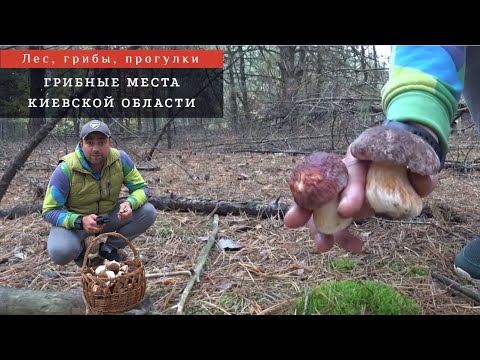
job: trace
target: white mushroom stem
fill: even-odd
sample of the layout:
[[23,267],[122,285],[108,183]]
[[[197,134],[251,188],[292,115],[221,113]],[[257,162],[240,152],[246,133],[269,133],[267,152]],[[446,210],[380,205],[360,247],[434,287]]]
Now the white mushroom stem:
[[352,222],[353,218],[343,218],[338,215],[337,211],[338,203],[339,205],[338,196],[332,200],[321,207],[313,210],[313,217],[314,223],[318,231],[324,234],[333,234],[340,230],[347,228]]
[[376,214],[387,216],[393,219],[404,219],[416,217],[421,213],[423,207],[423,203],[422,199],[413,188],[407,176],[407,170],[405,166],[376,162],[372,162],[367,175],[366,192],[367,199],[370,205],[374,210]]

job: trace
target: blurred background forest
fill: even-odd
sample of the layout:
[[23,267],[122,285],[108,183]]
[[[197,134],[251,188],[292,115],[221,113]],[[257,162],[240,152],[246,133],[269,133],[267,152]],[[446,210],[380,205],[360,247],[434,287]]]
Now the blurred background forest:
[[[388,58],[382,45],[380,52],[375,45],[301,46],[211,46],[168,47],[168,49],[219,49],[224,51],[223,93],[224,97],[223,118],[208,119],[182,118],[160,118],[155,115],[155,108],[141,110],[152,112],[147,114],[139,111],[134,116],[113,118],[106,108],[71,108],[61,115],[64,119],[60,121],[49,136],[77,140],[80,123],[91,118],[100,118],[111,125],[116,137],[139,137],[147,142],[154,141],[160,132],[164,133],[163,140],[157,145],[162,148],[175,149],[200,149],[220,147],[233,151],[308,151],[319,148],[340,152],[358,133],[382,120],[380,91],[388,76]],[[34,135],[47,120],[48,116],[42,107],[28,108],[25,104],[25,98],[57,97],[60,92],[73,92],[79,89],[64,87],[43,88],[43,77],[96,77],[101,69],[26,69],[1,70],[0,89],[0,142],[21,141]],[[29,49],[130,49],[133,47],[111,46],[71,46],[67,47],[37,46]],[[112,88],[91,88],[87,91],[97,91],[105,97]],[[166,48],[148,46],[134,49],[161,49]]]

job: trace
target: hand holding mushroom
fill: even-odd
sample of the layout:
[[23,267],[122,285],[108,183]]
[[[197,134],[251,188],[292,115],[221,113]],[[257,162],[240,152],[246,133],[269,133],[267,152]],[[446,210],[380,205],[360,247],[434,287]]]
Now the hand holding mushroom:
[[[314,152],[297,165],[293,171],[290,181],[290,189],[295,201],[294,210],[290,210],[285,217],[285,224],[290,227],[298,227],[293,225],[295,221],[299,221],[298,226],[302,226],[307,222],[318,251],[323,252],[329,250],[335,242],[346,249],[355,252],[361,250],[361,244],[360,240],[345,230],[352,223],[352,218],[344,218],[338,215],[337,208],[339,203],[340,193],[348,183],[348,173],[347,168],[340,157],[332,153],[320,152]],[[294,215],[298,214],[299,218]]]
[[[415,216],[421,211],[422,203],[421,199],[431,193],[437,184],[440,163],[436,154],[429,145],[416,135],[400,129],[380,127],[367,130],[358,137],[349,147],[343,160],[348,172],[348,181],[340,196],[337,212],[339,217],[346,218],[361,219],[375,214],[387,216],[391,218],[403,218]],[[313,223],[312,209],[304,208],[304,204],[293,204],[285,216],[284,223],[287,227],[298,228],[307,225],[317,245],[317,249],[322,252],[330,250],[334,242],[349,252],[361,252],[362,246],[360,239],[348,233],[346,229],[340,231],[332,235],[322,234]],[[388,164],[393,161],[396,165]]]
[[366,178],[365,188],[366,200],[377,215],[393,219],[406,219],[416,217],[421,213],[423,206],[422,197],[412,185],[411,179],[413,175],[428,182],[431,176],[438,174],[441,168],[440,160],[433,148],[425,140],[404,128],[398,127],[377,126],[364,131],[349,147],[350,154],[357,159],[370,162]]

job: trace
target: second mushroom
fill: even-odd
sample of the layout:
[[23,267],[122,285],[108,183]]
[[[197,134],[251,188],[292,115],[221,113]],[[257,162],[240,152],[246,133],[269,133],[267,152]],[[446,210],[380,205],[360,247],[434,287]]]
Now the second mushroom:
[[423,206],[422,198],[415,191],[408,178],[408,171],[422,175],[432,175],[440,171],[440,160],[431,146],[420,137],[404,129],[379,126],[364,131],[350,146],[351,154],[358,159],[371,161],[366,180],[366,199],[377,215],[395,219],[413,218],[421,213]]
[[342,218],[337,213],[340,192],[344,189],[348,181],[348,174],[347,169],[341,158],[335,154],[319,151],[313,153],[308,156],[294,168],[290,181],[290,189],[296,203],[300,206],[306,209],[313,210],[313,220],[318,231],[324,234],[333,234],[340,230],[347,228],[352,222],[352,218]]

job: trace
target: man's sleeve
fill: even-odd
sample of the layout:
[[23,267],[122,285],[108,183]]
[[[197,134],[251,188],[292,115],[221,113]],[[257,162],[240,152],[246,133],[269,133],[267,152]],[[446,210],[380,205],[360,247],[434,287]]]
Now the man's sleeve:
[[135,210],[143,205],[147,201],[150,196],[150,192],[149,188],[141,175],[130,158],[125,152],[120,150],[121,159],[123,168],[124,180],[123,184],[126,186],[130,194],[126,201],[130,202],[133,211]]
[[43,203],[42,216],[47,222],[57,226],[62,226],[66,228],[73,228],[74,220],[80,215],[67,211],[64,207],[70,191],[70,172],[66,164],[62,161],[57,167],[52,174]]
[[393,46],[390,60],[389,79],[382,90],[382,103],[387,119],[398,121],[414,121],[431,128],[437,135],[445,154],[448,150],[448,143],[451,127],[451,122],[457,110],[464,83],[465,61],[465,46]]

